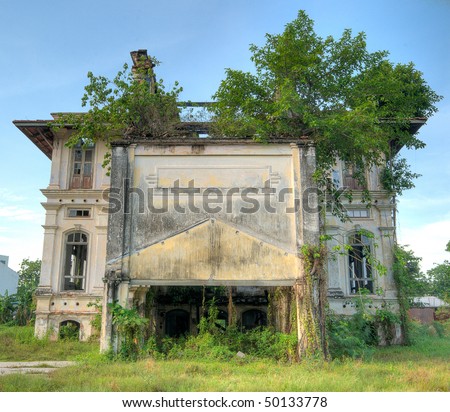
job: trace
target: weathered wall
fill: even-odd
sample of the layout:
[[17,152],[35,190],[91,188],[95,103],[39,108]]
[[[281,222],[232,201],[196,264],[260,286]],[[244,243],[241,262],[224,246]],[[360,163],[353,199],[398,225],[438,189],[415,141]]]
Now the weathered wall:
[[[294,192],[298,198],[300,183],[296,178],[300,160],[298,148],[288,144],[192,145],[159,146],[148,144],[128,145],[113,148],[112,194],[116,206],[121,205],[118,211],[110,214],[109,223],[107,267],[111,271],[120,271],[122,277],[130,278],[132,284],[250,284],[292,284],[299,275],[298,245],[301,240],[299,234],[305,232],[298,221],[301,215],[294,207]],[[318,230],[312,221],[310,231]]]
[[[42,337],[52,330],[56,335],[61,321],[72,320],[78,321],[82,327],[80,338],[85,339],[91,334],[90,322],[96,311],[93,307],[87,307],[89,303],[101,299],[104,287],[102,278],[105,272],[107,224],[108,217],[104,191],[109,188],[109,178],[102,164],[107,149],[103,143],[96,144],[93,161],[93,189],[70,189],[69,184],[72,168],[72,150],[65,146],[68,136],[63,128],[55,134],[53,145],[50,185],[42,191],[47,200],[42,204],[46,211],[42,264],[39,286],[36,294],[37,302],[35,334]],[[63,277],[66,234],[75,230],[88,234],[88,245],[85,289],[77,291],[63,291]],[[89,210],[89,217],[69,217],[68,212],[69,208]]]

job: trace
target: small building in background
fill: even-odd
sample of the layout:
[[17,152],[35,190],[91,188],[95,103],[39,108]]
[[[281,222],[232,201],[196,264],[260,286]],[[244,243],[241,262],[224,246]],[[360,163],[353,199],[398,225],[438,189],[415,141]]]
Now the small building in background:
[[15,294],[17,290],[18,282],[18,275],[15,271],[8,267],[9,257],[4,255],[0,255],[0,295],[4,295],[7,291],[9,295]]
[[409,316],[414,320],[418,321],[422,323],[427,324],[433,323],[436,319],[436,310],[446,305],[445,301],[437,297],[433,296],[426,296],[424,297],[419,297],[414,299],[414,304],[416,307],[411,308],[409,311]]

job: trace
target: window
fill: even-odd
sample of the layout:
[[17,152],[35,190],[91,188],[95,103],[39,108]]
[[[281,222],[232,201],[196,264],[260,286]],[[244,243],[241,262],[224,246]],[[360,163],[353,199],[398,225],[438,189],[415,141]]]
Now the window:
[[370,218],[369,209],[365,208],[362,209],[348,209],[347,212],[347,216],[351,218]]
[[81,232],[73,232],[67,235],[65,247],[64,279],[63,286],[63,290],[84,290],[85,286],[87,265],[87,259],[88,239],[87,235]]
[[339,189],[342,185],[341,184],[341,178],[339,170],[333,169],[331,173],[332,184],[334,185],[335,189]]
[[72,174],[70,189],[87,189],[92,188],[93,157],[94,153],[94,146],[83,147],[81,142],[74,147],[73,151]]
[[373,285],[372,268],[370,262],[369,255],[371,251],[371,243],[370,239],[363,235],[359,234],[353,234],[349,240],[349,244],[351,247],[348,258],[349,262],[350,288],[350,292],[353,294],[358,293],[360,289],[367,289],[372,294],[374,289]]
[[365,189],[364,185],[361,184],[358,178],[359,176],[364,175],[363,172],[354,165],[350,164],[346,164],[343,171],[343,183],[344,187],[345,187],[352,190],[363,190]]
[[90,217],[90,209],[77,209],[69,208],[67,214],[68,217],[70,218],[89,217]]

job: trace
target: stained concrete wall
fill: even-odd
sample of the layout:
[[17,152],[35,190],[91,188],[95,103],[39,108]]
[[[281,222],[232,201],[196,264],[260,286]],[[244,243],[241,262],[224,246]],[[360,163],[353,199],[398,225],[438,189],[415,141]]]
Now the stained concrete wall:
[[152,145],[150,141],[146,144],[118,145],[113,147],[110,214],[108,228],[107,272],[128,280],[133,284],[197,284],[222,285],[292,284],[300,275],[299,246],[304,242],[315,242],[318,238],[318,213],[301,206],[310,198],[302,199],[303,190],[313,184],[310,177],[315,169],[314,150],[309,147],[299,149],[299,145],[283,144],[194,144]]

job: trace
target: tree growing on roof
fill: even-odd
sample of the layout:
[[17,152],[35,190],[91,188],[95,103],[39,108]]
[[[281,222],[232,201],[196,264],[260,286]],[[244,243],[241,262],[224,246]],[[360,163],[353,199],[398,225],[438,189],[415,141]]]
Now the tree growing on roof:
[[[286,25],[282,34],[267,34],[264,46],[251,45],[252,59],[255,66],[255,73],[226,69],[226,76],[213,97],[216,101],[212,109],[215,115],[216,133],[223,136],[251,136],[255,139],[263,141],[270,138],[308,136],[316,145],[318,164],[317,178],[324,178],[338,157],[361,171],[375,165],[379,165],[391,157],[391,147],[421,148],[426,145],[410,131],[410,121],[414,118],[427,118],[437,111],[435,104],[441,99],[428,85],[413,64],[394,64],[388,60],[388,51],[368,52],[364,32],[353,36],[351,30],[345,30],[340,38],[336,39],[331,36],[322,38],[314,32],[314,22],[301,10],[294,21]],[[357,178],[364,180],[362,172]]]
[[102,76],[95,76],[91,71],[87,75],[89,81],[82,99],[82,107],[87,107],[88,111],[84,113],[60,113],[53,127],[69,127],[74,130],[68,142],[68,146],[73,146],[82,141],[86,144],[91,144],[101,140],[108,144],[115,139],[134,138],[163,138],[175,133],[179,120],[178,96],[182,90],[177,81],[171,90],[166,91],[162,80],[156,80],[153,68],[160,64],[156,59],[139,52],[132,52],[134,63],[131,71],[126,63],[113,79]]

